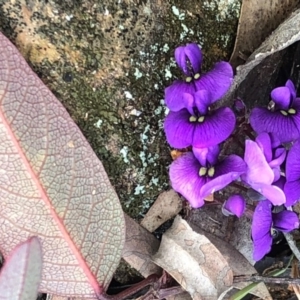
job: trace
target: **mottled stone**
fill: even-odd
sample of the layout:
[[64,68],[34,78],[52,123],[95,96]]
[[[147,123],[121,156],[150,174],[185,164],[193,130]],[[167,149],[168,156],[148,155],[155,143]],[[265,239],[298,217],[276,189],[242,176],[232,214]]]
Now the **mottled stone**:
[[0,30],[13,41],[32,67],[68,110],[73,119],[78,125],[103,163],[108,174],[121,200],[124,210],[136,218],[145,212],[160,192],[169,186],[167,168],[171,160],[162,127],[165,111],[163,96],[163,88],[180,75],[174,63],[173,54],[175,48],[178,44],[194,41],[201,45],[205,54],[204,69],[208,69],[217,60],[229,58],[232,50],[241,0],[224,0],[198,1],[194,0],[178,1],[146,0],[134,1],[130,0],[84,1],[56,1],[12,0],[8,2],[1,0],[0,5]]

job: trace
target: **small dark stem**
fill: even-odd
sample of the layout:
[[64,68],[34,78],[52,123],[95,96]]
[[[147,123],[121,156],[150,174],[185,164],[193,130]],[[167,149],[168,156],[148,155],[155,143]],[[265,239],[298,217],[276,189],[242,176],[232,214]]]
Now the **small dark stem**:
[[101,300],[124,300],[128,299],[128,298],[141,290],[146,287],[158,281],[159,277],[158,275],[154,274],[152,274],[142,281],[119,293],[120,294],[112,295],[102,294],[98,296],[98,299]]
[[252,220],[253,216],[253,209],[249,209],[249,207],[246,207],[244,214],[245,216]]
[[242,127],[242,128],[244,132],[250,139],[255,140],[255,136],[253,135],[253,131],[252,127],[248,124],[244,124]]
[[232,182],[230,185],[234,187],[239,189],[240,190],[244,192],[248,192],[248,188],[236,182]]

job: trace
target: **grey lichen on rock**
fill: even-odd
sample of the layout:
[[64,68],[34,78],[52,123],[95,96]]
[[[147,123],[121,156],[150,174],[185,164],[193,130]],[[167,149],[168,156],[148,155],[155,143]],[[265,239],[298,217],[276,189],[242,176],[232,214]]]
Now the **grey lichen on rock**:
[[167,168],[171,160],[162,127],[166,111],[163,101],[163,89],[180,75],[174,62],[173,53],[177,45],[193,41],[200,44],[205,54],[204,69],[208,69],[217,60],[228,59],[232,49],[239,14],[240,0],[184,1],[141,0],[71,1],[57,1],[11,0],[10,2],[0,1],[0,28],[17,46],[29,63],[45,83],[65,106],[88,140],[103,164],[120,198],[124,209],[133,217],[137,217],[145,212],[160,192],[169,186]]

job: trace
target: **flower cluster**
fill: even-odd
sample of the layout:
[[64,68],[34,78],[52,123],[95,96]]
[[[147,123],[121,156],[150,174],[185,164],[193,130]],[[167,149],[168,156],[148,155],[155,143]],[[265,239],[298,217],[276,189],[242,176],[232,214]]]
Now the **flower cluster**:
[[[245,139],[244,158],[233,154],[221,158],[220,151],[223,142],[231,136],[236,126],[236,118],[234,112],[228,107],[213,109],[212,105],[224,96],[233,81],[233,70],[228,62],[218,62],[212,70],[204,74],[200,73],[203,55],[197,44],[192,43],[177,48],[175,52],[175,59],[183,74],[184,80],[177,80],[165,89],[165,102],[170,111],[165,120],[164,127],[166,138],[171,147],[179,149],[187,148],[191,151],[186,152],[171,164],[169,174],[172,187],[186,199],[193,208],[199,208],[204,205],[206,197],[224,188],[235,180],[239,180],[243,187],[256,191],[258,203],[253,213],[252,228],[252,234],[254,249],[253,258],[259,260],[270,251],[272,243],[271,228],[287,232],[299,227],[299,220],[297,214],[292,211],[291,206],[300,200],[300,98],[296,98],[296,90],[293,83],[289,79],[284,87],[275,88],[271,93],[272,105],[267,108],[254,108],[249,116],[250,123],[257,136],[255,140]],[[222,212],[227,215],[233,214],[241,218],[246,208],[246,200],[241,194],[234,194],[223,203]],[[239,111],[243,111],[243,102],[238,99]],[[286,150],[286,143],[292,143],[290,150]],[[278,213],[273,212],[274,206],[279,207]]]

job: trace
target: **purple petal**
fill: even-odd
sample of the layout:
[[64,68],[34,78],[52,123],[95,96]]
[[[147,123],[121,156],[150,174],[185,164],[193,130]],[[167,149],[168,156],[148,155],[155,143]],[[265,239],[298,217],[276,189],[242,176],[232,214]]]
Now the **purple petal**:
[[186,55],[188,58],[190,62],[192,67],[195,74],[199,73],[201,69],[202,59],[202,52],[198,45],[194,43],[189,43],[191,44],[187,44],[184,50]]
[[215,165],[218,159],[218,154],[219,156],[220,149],[219,145],[215,145],[208,148],[195,148],[194,146],[192,150],[195,156],[202,166],[207,166],[207,162],[208,163],[211,165]]
[[253,215],[251,233],[252,231],[252,236],[253,240],[257,240],[263,238],[266,234],[270,233],[271,225],[272,227],[272,205],[270,201],[266,200],[261,200],[263,201],[259,201],[254,211]]
[[190,43],[192,44],[188,44],[185,46],[180,46],[175,49],[175,59],[178,65],[181,69],[185,75],[191,75],[188,66],[188,60],[191,65],[194,72],[195,73],[199,73],[200,71],[202,60],[202,53],[198,45],[194,43]]
[[236,195],[232,195],[232,196],[228,198],[228,200],[224,202],[223,209],[225,210],[231,214],[233,214],[240,218],[243,214],[245,210],[246,206],[246,202],[243,196],[242,196],[238,194]]
[[272,90],[271,95],[272,100],[274,101],[277,107],[281,109],[288,110],[291,100],[291,95],[290,91],[288,87],[279,87]]
[[272,150],[271,139],[269,134],[265,132],[262,132],[264,133],[260,133],[256,138],[255,141],[258,145],[263,151],[265,157],[268,163],[269,162],[272,160]]
[[191,115],[189,113],[185,108],[177,112],[170,112],[165,119],[164,126],[167,141],[172,147],[181,149],[192,145],[193,137],[196,124],[191,122],[190,123],[189,119]]
[[286,203],[286,198],[285,194],[282,189],[281,190],[278,186],[265,184],[259,184],[255,183],[250,186],[261,194],[267,199],[274,205],[281,205]]
[[237,114],[237,116],[241,117],[245,116],[246,110],[246,106],[242,99],[236,99],[234,102],[233,108],[235,113]]
[[184,104],[185,108],[189,111],[190,115],[194,115],[194,96],[190,94],[186,93],[184,93],[183,96]]
[[286,196],[286,201],[285,206],[287,207],[291,206],[295,204],[299,201],[300,197],[300,181],[298,180],[294,181],[288,182],[287,181],[284,187],[284,191]]
[[274,149],[280,146],[281,144],[280,140],[275,136],[274,135],[273,133],[269,133],[269,135],[271,139],[271,147]]
[[299,157],[300,151],[300,141],[296,141],[298,142],[295,142],[289,151],[287,155],[286,164],[286,177],[287,181],[293,181],[300,180],[300,161]]
[[253,255],[254,260],[257,261],[263,258],[271,249],[272,241],[272,237],[270,232],[272,224],[272,205],[268,200],[264,200],[259,202],[253,214],[252,225],[251,230],[254,250]]
[[265,108],[254,108],[250,115],[250,123],[252,127],[258,134],[264,132],[272,133],[283,143],[290,142],[299,138],[299,132],[295,124],[294,120],[295,116],[285,116],[280,113],[280,111],[276,111],[272,112]]
[[197,91],[193,83],[193,82],[188,83],[181,80],[176,80],[174,83],[165,89],[165,102],[167,107],[172,111],[178,111],[184,108],[185,106],[184,98],[183,97],[184,93],[192,94]]
[[209,147],[220,143],[227,139],[230,135],[234,129],[235,125],[235,116],[231,109],[226,107],[222,107],[214,111],[210,115],[205,116],[205,120],[201,123],[197,123],[194,134],[193,139],[193,146],[199,148]]
[[203,75],[197,80],[194,82],[198,90],[209,90],[212,94],[212,103],[218,100],[225,95],[231,84],[233,79],[233,72],[232,68],[230,64],[222,61],[216,64],[212,70],[207,73]]
[[[291,116],[296,127],[299,133],[300,131],[300,98],[296,98],[293,103],[292,107],[296,112],[295,114]],[[298,138],[300,135],[300,133],[299,135]]]
[[275,182],[272,184],[278,187],[282,190],[284,190],[284,186],[286,182],[286,178],[284,176],[280,176],[280,178]]
[[292,98],[293,99],[297,98],[296,97],[296,90],[294,85],[292,81],[291,80],[287,80],[286,84],[284,85],[289,88]]
[[274,174],[272,170],[267,162],[265,157],[261,149],[256,142],[249,140],[245,140],[245,149],[244,160],[247,165],[247,170],[246,174],[242,176],[242,179],[250,185],[252,186],[253,183],[271,184],[274,179]]
[[286,152],[285,148],[281,147],[275,150],[274,158],[273,160],[269,162],[270,167],[273,168],[280,166],[284,161],[286,157]]
[[171,164],[169,172],[170,178],[171,183],[174,190],[181,194],[188,200],[192,207],[197,208],[201,207],[204,204],[203,197],[200,196],[200,190],[202,186],[206,181],[206,178],[199,176],[199,170],[201,166],[195,157],[192,153],[186,153],[177,159]]
[[274,174],[274,182],[279,180],[279,179],[281,176],[281,170],[279,166],[275,167],[273,167],[272,170]]
[[189,75],[188,65],[187,64],[187,60],[185,52],[185,46],[180,46],[175,49],[175,59],[177,63],[177,64],[181,70],[182,70],[185,75]]
[[285,210],[278,213],[274,213],[273,216],[273,226],[274,228],[283,232],[289,232],[299,227],[299,219],[296,213],[291,211]]
[[262,259],[265,255],[271,251],[272,244],[273,240],[270,232],[261,239],[254,241],[253,242],[253,257],[254,261],[258,261]]
[[195,104],[197,107],[197,108],[201,115],[206,115],[208,110],[208,108],[211,103],[211,94],[209,91],[203,90],[199,90],[194,94]]
[[225,187],[233,181],[239,178],[241,174],[245,173],[246,166],[242,158],[236,155],[231,155],[226,157],[223,161],[216,165],[215,166],[215,173],[212,179],[208,182],[203,185],[201,189],[201,193],[200,193],[203,198],[210,194],[220,190]]

